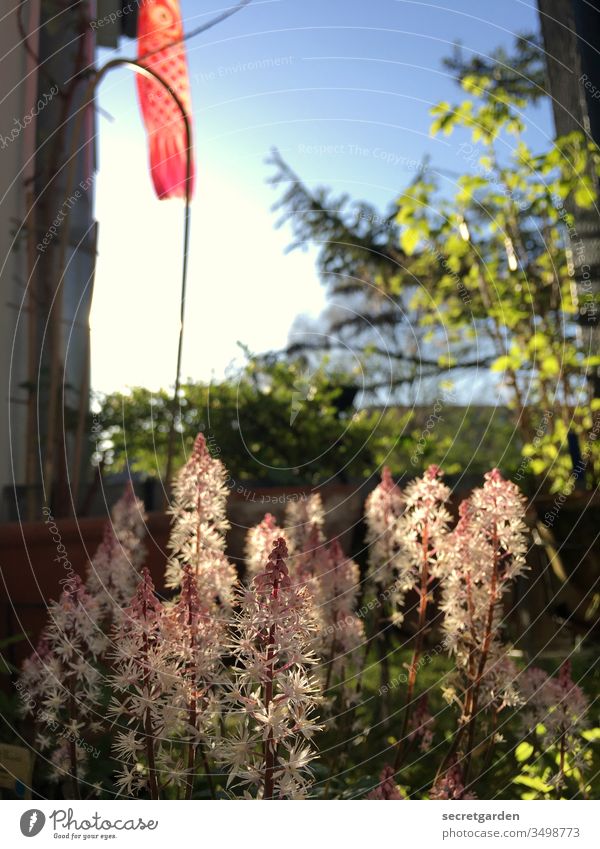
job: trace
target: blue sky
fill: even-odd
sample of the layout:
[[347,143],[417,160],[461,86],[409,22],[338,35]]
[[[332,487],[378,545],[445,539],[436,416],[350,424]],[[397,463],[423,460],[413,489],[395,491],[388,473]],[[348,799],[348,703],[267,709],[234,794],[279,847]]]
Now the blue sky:
[[[265,181],[271,172],[263,160],[275,146],[309,185],[323,184],[386,208],[411,177],[411,163],[429,155],[440,168],[458,169],[456,141],[429,137],[429,107],[441,100],[459,101],[460,91],[441,63],[458,39],[467,51],[486,55],[500,44],[510,46],[516,33],[538,30],[536,4],[509,0],[496,4],[468,0],[439,2],[311,0],[255,0],[249,8],[188,44],[196,138],[198,181],[192,216],[192,244],[183,374],[196,379],[219,378],[239,355],[238,340],[257,352],[282,346],[296,314],[317,315],[325,303],[314,265],[314,250],[284,254],[290,231],[273,229],[276,218],[269,210],[278,195]],[[92,319],[92,386],[104,392],[140,383],[155,388],[173,383],[177,339],[182,205],[178,201],[160,202],[154,198],[148,172],[146,147],[131,73],[117,70],[102,85],[98,103],[114,120],[99,116],[99,171],[96,186],[96,212],[99,222],[99,259]],[[547,103],[529,112],[530,143],[535,149],[551,144],[550,108]],[[182,7],[186,32],[221,10],[215,0],[184,0]],[[119,53],[133,56],[136,44],[124,40]],[[99,62],[116,54],[102,49]]]

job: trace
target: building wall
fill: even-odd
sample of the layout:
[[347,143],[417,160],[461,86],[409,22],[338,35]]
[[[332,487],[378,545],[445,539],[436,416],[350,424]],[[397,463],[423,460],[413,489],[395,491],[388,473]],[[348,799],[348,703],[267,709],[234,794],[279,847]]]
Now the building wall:
[[[3,18],[0,34],[0,248],[0,518],[38,518],[42,502],[55,499],[57,478],[61,474],[64,492],[69,490],[73,472],[75,439],[72,424],[79,408],[87,411],[89,388],[89,317],[95,261],[95,223],[93,218],[95,163],[95,121],[93,103],[85,104],[86,84],[80,82],[70,91],[76,70],[94,63],[94,30],[85,24],[95,13],[95,3],[83,0],[61,12],[60,26],[56,26],[54,6],[34,1],[26,5],[24,24],[31,53],[25,49],[17,23],[17,5]],[[72,198],[66,217],[46,249],[38,248],[56,216]],[[62,369],[57,392],[50,392],[48,377],[54,359],[53,350],[58,350]],[[35,421],[28,441],[27,402],[31,383],[35,390]],[[57,400],[55,439],[49,437],[50,394]],[[30,498],[17,501],[14,487],[28,483]],[[50,444],[54,453],[53,479],[49,481],[46,463]],[[75,149],[74,183],[70,186],[68,160]],[[35,117],[19,130],[19,124],[34,109]],[[66,252],[64,269],[60,270],[63,238]],[[71,424],[66,436],[61,430],[63,418]],[[33,446],[27,466],[27,445]],[[64,417],[64,404],[71,409]],[[42,477],[47,490],[41,492]]]
[[[0,488],[23,481],[25,472],[26,392],[22,385],[27,379],[27,312],[27,282],[26,241],[24,231],[18,232],[26,211],[24,181],[32,172],[31,156],[34,146],[35,124],[31,123],[22,130],[19,126],[30,112],[36,99],[37,74],[21,45],[15,14],[4,16],[0,30],[0,306]],[[0,502],[0,519],[6,518],[6,502],[3,496]],[[35,15],[33,6],[29,11]]]

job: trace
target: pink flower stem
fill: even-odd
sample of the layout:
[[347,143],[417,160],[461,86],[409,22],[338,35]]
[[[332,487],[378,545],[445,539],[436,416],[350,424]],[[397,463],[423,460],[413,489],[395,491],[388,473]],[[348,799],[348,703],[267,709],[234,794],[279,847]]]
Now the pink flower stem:
[[[264,799],[273,799],[274,781],[273,776],[275,755],[273,739],[273,730],[270,728],[265,744],[265,764]],[[267,714],[273,695],[273,672],[272,663],[273,657],[272,650],[272,646],[274,642],[274,625],[272,625],[269,631],[269,648],[267,654],[267,680],[265,686],[265,706]]]
[[144,722],[144,728],[148,761],[150,793],[153,800],[158,800],[159,796],[156,778],[156,770],[154,748],[154,740],[152,728],[150,709],[146,707]]
[[328,692],[331,681],[337,641],[335,634],[335,630],[338,620],[338,614],[336,610],[333,619],[333,624],[334,634],[332,638],[330,651],[329,652],[329,657],[327,673],[324,689],[324,693]]
[[[196,671],[193,662],[189,662],[187,670],[191,687],[191,694],[188,706],[188,723],[191,729],[196,729],[197,716],[196,703]],[[193,739],[188,742],[187,765],[187,778],[185,795],[185,799],[190,800],[193,794],[194,774],[196,751]],[[188,595],[188,609],[187,613],[188,625],[190,636],[190,656],[194,657],[195,639],[193,613]]]
[[[73,673],[65,675],[66,687],[68,694],[68,707],[69,717],[72,726],[69,738],[69,756],[71,768],[71,778],[73,797],[75,799],[80,799],[80,791],[78,778],[77,751],[76,741],[73,733],[76,716],[76,704],[73,689]],[[71,640],[72,636],[69,627],[65,633],[66,640]]]
[[[69,751],[71,767],[71,774],[73,793],[73,799],[80,799],[80,793],[78,777],[77,756],[77,748],[76,741],[72,732],[69,738]],[[75,704],[75,699],[69,683],[69,694],[68,699],[70,720],[74,721],[76,715]]]
[[422,555],[421,576],[420,597],[418,627],[413,654],[410,666],[403,724],[401,734],[396,746],[396,753],[394,765],[394,771],[398,770],[402,763],[405,752],[410,718],[412,711],[414,694],[419,660],[422,653],[425,633],[429,580],[429,543],[428,526],[425,525],[422,537]]
[[197,578],[199,575],[199,570],[201,551],[200,541],[201,519],[202,514],[201,509],[201,503],[200,490],[199,489],[196,505],[196,514],[198,517],[196,528],[196,552],[195,573]]
[[[451,745],[441,763],[436,774],[435,782],[444,774],[446,768],[452,761],[458,750],[466,731],[468,730],[470,742],[468,746],[469,752],[467,764],[469,764],[474,736],[474,718],[477,708],[477,701],[475,697],[475,683],[479,676],[475,664],[474,648],[470,647],[469,652],[467,666],[469,681],[465,694],[465,698],[462,710],[464,721],[455,734]],[[467,608],[468,608],[470,628],[474,646],[477,642],[472,595],[471,575],[467,571],[466,578]],[[485,633],[491,637],[491,625],[493,618],[495,602],[490,601],[487,620],[490,624]],[[494,585],[497,568],[497,549],[494,548],[494,567],[492,581]],[[487,650],[481,655],[479,668],[483,670],[487,659]],[[465,787],[466,783],[467,770],[465,770]],[[483,668],[480,664],[483,659]]]
[[205,776],[207,780],[209,787],[210,794],[212,799],[217,799],[210,766],[206,753],[201,744],[200,749],[201,755],[205,771]]
[[565,767],[565,757],[566,753],[565,744],[565,732],[564,730],[560,737],[559,773],[556,784],[556,793],[557,799],[560,799],[562,787],[564,781]]
[[469,711],[467,751],[464,770],[464,784],[467,788],[468,776],[472,758],[474,743],[481,682],[484,674],[492,638],[494,613],[497,602],[498,566],[499,561],[498,548],[498,538],[495,524],[492,539],[494,554],[490,587],[490,597],[485,628],[484,639],[475,680],[472,686],[471,702]]
[[[152,726],[151,711],[148,705],[144,712],[144,733],[145,739],[149,773],[148,778],[151,798],[154,800],[159,800],[158,786],[156,776],[155,754],[154,747],[154,738]],[[150,672],[148,650],[148,638],[147,631],[144,630],[142,649],[142,661],[144,670],[143,683],[143,690],[149,695],[149,684]],[[142,622],[147,623],[147,613],[146,600],[144,596],[142,611]]]
[[[196,530],[196,557],[194,568],[196,577],[198,578],[201,553],[200,538],[202,507],[201,499],[199,490],[196,505],[196,512],[198,519]],[[196,756],[196,748],[192,740],[188,745],[188,779],[185,798],[190,800],[193,792],[193,774]],[[216,800],[215,790],[207,757],[202,745],[200,745],[201,756],[204,765],[206,778],[208,783],[211,797]],[[195,728],[197,719],[197,702],[194,694],[190,700],[188,707],[189,722],[190,726]],[[193,616],[190,608],[188,622],[191,634],[191,645],[192,655],[195,645],[195,636],[193,630]],[[192,670],[192,688],[195,688],[195,674]]]
[[[273,734],[273,729],[271,728],[265,741],[264,751],[265,765],[264,788],[263,799],[273,799],[274,785],[275,749]],[[273,648],[275,641],[275,624],[270,625],[268,640],[266,681],[265,686],[265,711],[268,716],[269,709],[273,696],[274,672],[273,668],[274,662],[274,655]],[[272,595],[275,600],[278,596],[279,580],[275,576]]]
[[498,717],[499,709],[497,708],[493,711],[491,732],[489,736],[489,740],[485,757],[484,766],[484,770],[486,770],[491,766],[496,740],[496,732],[498,724]]
[[[193,740],[188,743],[187,762],[187,778],[185,795],[185,799],[188,800],[192,799],[194,780],[195,753],[195,746]],[[195,728],[197,716],[196,707],[196,700],[193,695],[188,704],[188,721],[190,728]]]

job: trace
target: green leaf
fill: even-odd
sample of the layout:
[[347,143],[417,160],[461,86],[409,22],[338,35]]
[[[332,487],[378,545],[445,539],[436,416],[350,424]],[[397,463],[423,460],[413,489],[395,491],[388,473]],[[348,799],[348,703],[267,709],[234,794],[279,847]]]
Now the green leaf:
[[517,747],[515,751],[515,756],[517,761],[521,763],[529,759],[534,751],[533,745],[525,741],[520,743]]
[[582,737],[589,742],[595,742],[600,740],[600,730],[599,726],[594,728],[585,730],[580,733]]
[[514,779],[514,783],[526,786],[541,793],[548,793],[552,791],[552,785],[547,784],[540,778],[536,776],[520,775]]
[[495,360],[490,369],[494,372],[501,372],[513,367],[513,361],[512,357],[508,356],[502,356]]
[[552,376],[556,375],[560,373],[560,363],[558,359],[555,355],[551,355],[545,358],[544,358],[541,364],[541,370],[545,375]]
[[412,256],[420,238],[420,234],[418,230],[414,228],[405,228],[400,235],[400,245],[407,255]]

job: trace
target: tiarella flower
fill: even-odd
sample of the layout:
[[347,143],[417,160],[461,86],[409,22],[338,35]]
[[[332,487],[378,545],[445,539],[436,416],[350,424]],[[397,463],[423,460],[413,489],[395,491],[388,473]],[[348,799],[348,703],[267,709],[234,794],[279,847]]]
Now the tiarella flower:
[[[51,768],[49,778],[51,782],[56,783],[64,781],[65,777],[70,775],[76,777],[78,781],[87,774],[89,766],[89,757],[88,750],[82,745],[82,737],[76,737],[72,740],[66,739],[68,732],[64,731],[60,732],[56,731],[57,742],[51,746],[49,757]],[[78,790],[73,791],[78,794]]]
[[325,520],[325,512],[320,494],[314,493],[307,497],[302,496],[297,500],[288,502],[285,515],[285,525],[286,535],[289,542],[289,554],[296,554],[304,551],[310,539],[316,527],[316,535],[321,543],[325,540],[324,530]]
[[334,540],[326,551],[326,556],[320,564],[309,589],[313,594],[314,604],[319,628],[315,644],[315,651],[324,661],[326,670],[325,690],[327,690],[333,676],[341,673],[351,660],[353,654],[364,641],[364,629],[362,621],[355,613],[356,601],[359,589],[360,573],[358,565],[345,556],[338,540]]
[[48,614],[50,621],[44,633],[50,651],[56,655],[60,654],[63,658],[74,664],[83,661],[99,657],[105,648],[107,640],[98,624],[99,614],[99,602],[88,593],[79,575],[73,575],[68,581],[58,602],[52,602],[49,607]]
[[220,604],[227,606],[231,603],[237,577],[235,569],[225,555],[225,533],[229,526],[226,516],[227,473],[222,463],[210,455],[203,434],[199,433],[196,439],[191,456],[176,477],[173,488],[173,502],[169,511],[173,518],[169,547],[171,554],[167,567],[165,578],[167,587],[176,588],[180,586],[183,566],[189,564],[192,568],[197,582],[200,595],[214,605]]
[[516,709],[522,705],[522,696],[517,685],[518,671],[517,667],[513,660],[509,657],[505,648],[504,652],[499,654],[493,664],[488,664],[482,679],[482,691],[485,695],[484,705],[499,711],[507,707]]
[[105,528],[103,540],[89,565],[86,580],[86,585],[91,593],[97,598],[102,608],[103,616],[109,620],[119,612],[127,603],[131,597],[139,580],[139,576],[133,568],[127,553],[123,550],[111,526],[107,524]]
[[[446,541],[442,557],[444,629],[446,633],[446,643],[455,657],[458,674],[456,689],[460,696],[463,730],[468,739],[465,772],[468,773],[478,713],[486,709],[503,704],[515,704],[518,699],[506,660],[507,648],[502,641],[502,601],[511,581],[525,570],[526,530],[523,520],[524,500],[516,485],[503,479],[497,469],[485,474],[485,486],[474,491],[468,500],[460,504],[460,517],[455,529]],[[454,747],[466,743],[461,731],[454,739]]]
[[406,798],[396,783],[394,769],[390,766],[385,766],[381,773],[379,783],[365,798],[373,800],[403,800]]
[[117,730],[113,747],[119,763],[117,783],[122,792],[134,794],[146,791],[154,800],[160,797],[161,785],[184,771],[183,763],[172,763],[166,741],[177,732],[184,704],[181,695],[181,664],[174,660],[169,640],[165,638],[165,608],[156,596],[149,572],[144,567],[141,581],[130,605],[124,612],[114,632],[114,670],[111,681],[115,695],[110,708]]
[[559,750],[559,770],[554,779],[555,783],[562,784],[565,774],[565,759],[568,755],[571,764],[582,772],[590,765],[584,757],[585,743],[580,733],[589,727],[589,702],[583,691],[572,679],[570,662],[565,660],[556,676],[548,676],[544,671],[534,667],[521,674],[518,679],[518,685],[525,704],[521,714],[522,729],[525,734],[537,733],[538,739],[532,738],[542,751],[555,747]]
[[287,541],[286,532],[278,526],[277,521],[272,514],[267,513],[259,524],[249,530],[247,534],[245,555],[247,583],[251,580],[254,576],[263,570],[276,540],[280,537]]
[[[523,699],[524,707],[521,716],[524,721],[527,716],[527,711],[532,710],[536,710],[538,705],[542,698],[543,689],[545,684],[550,680],[550,676],[543,670],[537,667],[530,666],[518,676],[518,687]],[[528,725],[531,727],[532,723]]]
[[235,780],[248,786],[253,796],[261,798],[303,798],[312,780],[307,765],[316,756],[309,740],[318,728],[313,717],[318,694],[316,682],[309,677],[309,669],[317,661],[310,647],[315,631],[305,589],[292,584],[285,561],[287,554],[286,542],[280,537],[275,544],[264,571],[255,577],[250,588],[241,593],[240,609],[232,630],[232,648],[235,660],[232,685],[224,697],[236,721],[233,732],[219,742],[218,757],[230,770],[229,785]]
[[[23,661],[20,674],[16,687],[20,697],[19,712],[22,716],[27,716],[35,710],[39,696],[45,692],[47,668],[56,663],[56,659],[52,656],[46,635],[43,631],[37,646],[33,653]],[[61,666],[57,665],[57,674]]]
[[474,792],[466,791],[464,780],[463,771],[458,763],[455,760],[450,767],[435,783],[429,793],[429,798],[433,800],[472,800],[477,798]]
[[397,532],[397,523],[404,510],[404,500],[400,489],[393,480],[389,468],[383,467],[381,483],[370,493],[365,504],[365,519],[367,526],[367,541],[369,548],[368,562],[370,579],[381,589],[394,593],[397,577],[397,560],[399,552],[399,542]]
[[[460,505],[460,517],[456,527],[444,546],[443,563],[443,592],[442,605],[447,642],[456,657],[458,667],[470,678],[483,676],[493,664],[504,658],[506,651],[500,640],[502,598],[512,580],[525,570],[526,528],[523,522],[524,509],[523,498],[515,484],[503,479],[497,469],[485,475],[485,486],[474,491],[469,499]],[[481,671],[477,671],[483,660]]]
[[142,501],[136,497],[133,486],[130,481],[126,486],[123,496],[117,501],[112,510],[111,515],[114,534],[124,550],[128,553],[130,561],[136,572],[142,565],[146,555],[146,548],[141,542],[145,535],[147,518]]
[[221,647],[225,640],[225,629],[222,623],[214,617],[212,608],[200,595],[193,568],[190,564],[186,564],[182,571],[181,591],[175,602],[166,608],[163,629],[164,636],[168,643],[169,650],[177,655],[181,662],[183,671],[191,689],[206,691],[211,685],[218,665],[220,661]]
[[[394,615],[394,621],[399,624],[403,618],[402,607],[406,591],[417,589],[422,606],[427,604],[430,584],[440,576],[439,555],[449,528],[451,518],[446,506],[450,493],[449,489],[442,481],[443,474],[437,466],[430,466],[422,477],[411,481],[407,486],[403,494],[404,508],[395,525],[395,532],[397,540],[397,552],[394,565],[397,591],[394,597],[396,604]],[[425,621],[419,623],[419,630],[425,626]]]
[[44,631],[37,651],[24,665],[18,688],[23,700],[24,712],[32,715],[47,750],[53,767],[52,777],[59,781],[70,775],[73,786],[72,793],[78,794],[78,782],[87,767],[87,745],[81,736],[100,714],[101,677],[96,664],[106,647],[107,641],[99,626],[100,608],[98,601],[88,594],[79,576],[75,574],[66,584],[59,600],[50,604],[48,612],[49,622]]
[[310,591],[311,597],[315,592],[314,582],[317,576],[328,569],[328,555],[327,546],[322,531],[317,524],[313,524],[304,542],[303,548],[296,551],[295,555],[291,556],[289,569],[292,580],[298,585],[307,587]]
[[[437,466],[431,465],[423,476],[409,483],[404,494],[404,511],[397,521],[396,528],[399,549],[396,558],[396,570],[398,591],[394,600],[403,600],[406,591],[415,590],[419,598],[417,628],[412,657],[409,667],[404,716],[394,764],[396,771],[400,766],[406,750],[413,706],[417,675],[423,650],[428,621],[427,612],[434,580],[439,577],[441,554],[451,518],[445,506],[451,491],[442,481],[443,474]],[[402,620],[402,613],[396,610],[394,619],[397,623]]]
[[201,598],[192,566],[187,564],[183,567],[180,594],[176,601],[166,609],[162,628],[169,655],[175,659],[177,672],[176,688],[177,692],[176,703],[182,704],[180,739],[185,751],[185,774],[186,798],[191,798],[198,754],[202,756],[206,766],[207,752],[213,732],[212,724],[218,717],[215,699],[215,690],[218,678],[223,672],[221,664],[222,647],[225,641],[225,629],[223,624],[214,614],[213,607]]
[[142,540],[146,530],[146,517],[142,502],[136,498],[133,487],[129,484],[120,500],[114,506],[111,515],[112,520],[106,524],[103,540],[87,568],[86,585],[89,592],[98,599],[104,616],[110,621],[130,600],[139,581],[139,569],[146,553]]
[[[212,784],[216,762],[228,776],[226,793],[261,799],[305,799],[312,783],[313,737],[322,729],[316,708],[330,712],[330,726],[339,743],[329,746],[327,796],[351,769],[350,748],[338,741],[367,738],[369,732],[368,699],[360,705],[360,674],[374,655],[385,689],[380,687],[382,718],[400,714],[394,765],[386,766],[368,799],[391,800],[408,797],[395,781],[407,752],[430,752],[421,769],[433,758],[434,721],[425,694],[419,696],[417,673],[429,660],[425,639],[434,616],[429,612],[441,596],[443,639],[432,655],[446,646],[455,666],[445,679],[443,695],[459,717],[429,793],[431,799],[474,799],[473,784],[491,769],[500,732],[519,722],[525,757],[520,778],[541,778],[544,794],[589,793],[584,771],[590,767],[589,703],[566,662],[553,677],[535,668],[519,674],[502,636],[503,604],[513,580],[524,572],[527,542],[522,495],[494,469],[462,505],[454,529],[446,506],[450,493],[435,465],[400,492],[388,471],[367,501],[370,581],[375,587],[358,613],[360,570],[336,540],[326,543],[321,500],[316,494],[287,509],[293,557],[289,568],[286,536],[269,513],[247,536],[248,581],[241,587],[225,554],[227,475],[221,463],[211,457],[201,434],[174,485],[173,522],[167,578],[175,591],[164,603],[157,597],[148,570],[141,568],[145,516],[130,487],[112,511],[112,522],[89,567],[86,587],[78,576],[69,579],[59,600],[48,605],[49,618],[34,655],[25,662],[17,686],[24,715],[33,718],[36,746],[55,780],[72,782],[61,791],[77,799],[84,779],[89,793],[103,791],[92,768],[99,751],[88,740],[106,729],[105,684],[113,691],[108,711],[117,795],[189,799],[219,789]],[[386,660],[402,646],[394,622],[401,621],[406,593],[417,601],[418,613],[405,687],[396,687]],[[365,638],[363,618],[372,609],[371,629]]]

